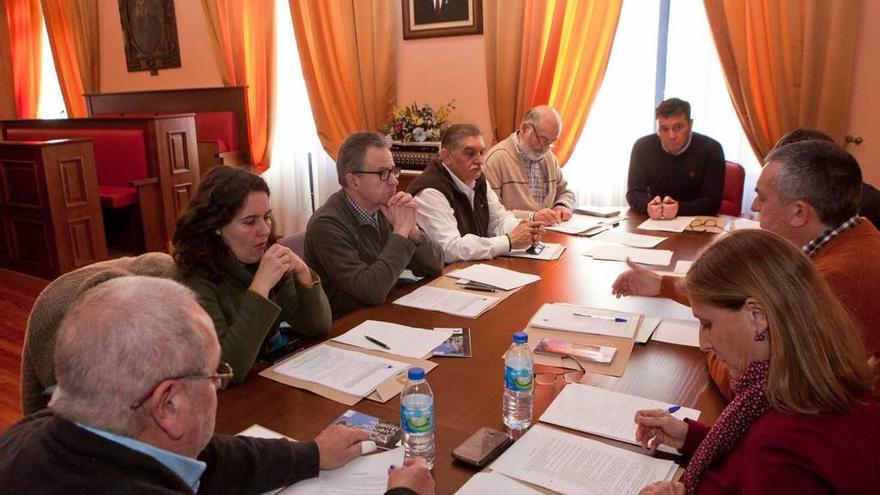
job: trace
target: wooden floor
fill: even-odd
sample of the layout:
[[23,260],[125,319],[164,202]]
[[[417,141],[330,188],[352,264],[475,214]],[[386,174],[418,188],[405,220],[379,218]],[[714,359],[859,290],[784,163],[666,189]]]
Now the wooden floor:
[[48,282],[0,269],[0,433],[4,432],[21,418],[19,382],[21,357],[27,319],[34,302],[39,293]]

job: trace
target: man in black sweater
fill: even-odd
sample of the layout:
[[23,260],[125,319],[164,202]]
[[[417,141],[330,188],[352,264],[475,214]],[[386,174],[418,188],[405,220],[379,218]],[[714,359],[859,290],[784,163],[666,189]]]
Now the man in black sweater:
[[[4,493],[150,493],[173,494],[214,493],[261,493],[318,475],[319,469],[337,469],[359,455],[366,432],[335,425],[324,430],[313,441],[298,443],[280,439],[269,440],[213,434],[218,392],[232,377],[232,370],[220,360],[220,347],[211,321],[190,290],[170,280],[151,277],[120,277],[91,288],[69,310],[59,330],[54,357],[57,387],[47,409],[23,419],[0,438],[0,485]],[[389,492],[398,494],[433,493],[433,481],[423,460],[389,473]]]
[[676,98],[671,98],[662,102],[655,110],[657,132],[637,140],[632,149],[629,170],[627,200],[632,209],[641,213],[646,213],[652,218],[673,218],[678,215],[717,215],[723,196],[725,173],[725,160],[721,145],[713,139],[692,131],[693,122],[690,115],[690,103]]

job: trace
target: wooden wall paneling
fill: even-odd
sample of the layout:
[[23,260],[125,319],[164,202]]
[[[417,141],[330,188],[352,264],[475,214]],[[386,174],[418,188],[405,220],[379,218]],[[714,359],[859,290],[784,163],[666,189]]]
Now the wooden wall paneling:
[[91,141],[86,138],[43,142],[0,142],[0,178],[3,201],[0,205],[0,217],[3,225],[0,234],[0,266],[39,277],[49,279],[84,265],[108,258]]

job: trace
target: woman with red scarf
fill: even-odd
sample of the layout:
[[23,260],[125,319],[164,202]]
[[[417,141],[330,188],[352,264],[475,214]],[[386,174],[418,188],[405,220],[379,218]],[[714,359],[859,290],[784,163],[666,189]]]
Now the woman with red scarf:
[[662,410],[638,410],[636,439],[649,451],[664,443],[692,456],[681,482],[658,482],[644,488],[641,494],[786,493],[880,493],[880,403],[874,389],[875,377],[867,360],[860,327],[850,318],[807,257],[783,238],[768,232],[752,230],[731,233],[709,247],[692,266],[683,284],[700,324],[700,346],[705,352],[714,351],[730,369],[735,397],[711,428],[696,421],[681,421]]

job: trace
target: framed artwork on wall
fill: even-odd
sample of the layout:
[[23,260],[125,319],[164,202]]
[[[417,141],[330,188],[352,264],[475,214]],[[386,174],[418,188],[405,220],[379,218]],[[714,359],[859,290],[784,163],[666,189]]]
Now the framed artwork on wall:
[[177,68],[181,67],[179,46],[173,0],[118,0],[128,72],[150,71],[151,75],[158,75],[158,69]]
[[478,34],[483,34],[482,5],[482,0],[401,0],[403,16],[403,39],[411,39]]

